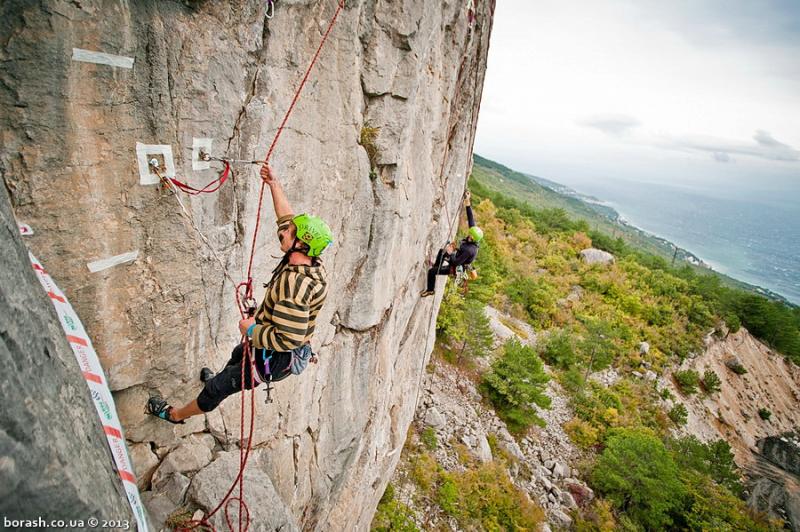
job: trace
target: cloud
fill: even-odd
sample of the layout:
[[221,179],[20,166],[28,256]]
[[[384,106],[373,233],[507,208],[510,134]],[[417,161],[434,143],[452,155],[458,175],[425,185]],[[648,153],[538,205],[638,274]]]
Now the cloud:
[[775,139],[766,131],[758,130],[753,137],[754,143],[747,143],[739,141],[709,137],[688,137],[663,138],[654,144],[661,148],[704,152],[710,153],[717,162],[731,162],[731,155],[742,155],[776,161],[800,161],[800,151]]
[[763,130],[757,130],[753,138],[760,145],[769,148],[787,149],[789,150],[793,149],[789,145],[782,143],[773,138],[769,133]]
[[586,127],[597,129],[611,136],[620,137],[629,134],[631,130],[641,125],[639,121],[633,117],[626,115],[595,115],[583,120],[577,121],[579,125]]

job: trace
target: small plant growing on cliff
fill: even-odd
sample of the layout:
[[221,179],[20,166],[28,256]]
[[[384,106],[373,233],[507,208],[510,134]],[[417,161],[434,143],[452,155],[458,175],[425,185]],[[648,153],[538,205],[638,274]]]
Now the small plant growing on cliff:
[[726,362],[726,367],[738,375],[742,375],[747,373],[747,369],[736,359],[731,359]]
[[771,411],[763,407],[758,410],[759,415],[762,420],[769,421],[772,415]]
[[686,424],[688,419],[688,411],[683,403],[678,403],[668,412],[668,416],[677,426],[682,426]]
[[686,395],[691,395],[697,392],[700,380],[700,376],[698,372],[692,369],[687,370],[682,370],[674,372],[673,377],[680,388],[682,393]]
[[438,446],[438,442],[435,430],[431,427],[426,427],[423,431],[421,435],[421,440],[424,446],[429,450],[434,451]]
[[712,394],[721,391],[721,381],[718,375],[712,370],[706,370],[703,375],[702,382],[702,386],[707,394]]
[[370,166],[370,179],[375,180],[377,177],[376,167],[377,169],[377,161],[379,153],[376,145],[376,141],[380,128],[372,127],[367,123],[362,126],[359,139],[359,144],[366,150]]

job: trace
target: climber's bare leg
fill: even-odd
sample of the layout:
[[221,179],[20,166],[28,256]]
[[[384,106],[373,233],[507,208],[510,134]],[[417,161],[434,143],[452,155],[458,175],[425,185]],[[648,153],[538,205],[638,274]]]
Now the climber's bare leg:
[[170,412],[170,419],[174,421],[181,421],[193,416],[198,415],[205,414],[199,407],[196,399],[180,408],[173,408]]

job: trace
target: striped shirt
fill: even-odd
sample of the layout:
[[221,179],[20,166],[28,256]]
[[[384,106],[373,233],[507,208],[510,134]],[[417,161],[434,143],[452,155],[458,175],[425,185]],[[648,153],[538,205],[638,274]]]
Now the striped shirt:
[[[268,285],[264,300],[255,314],[256,325],[253,330],[252,337],[254,347],[271,349],[277,351],[289,351],[310,342],[315,328],[315,322],[319,312],[323,305],[327,294],[326,272],[318,257],[312,265],[303,265],[281,264]],[[278,219],[279,231],[286,227],[291,220],[291,216]]]

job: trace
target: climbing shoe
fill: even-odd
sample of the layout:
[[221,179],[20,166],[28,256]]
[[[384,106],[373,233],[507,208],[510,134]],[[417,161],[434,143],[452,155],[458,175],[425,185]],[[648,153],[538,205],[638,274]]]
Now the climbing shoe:
[[435,292],[433,291],[428,290],[424,290],[420,293],[420,297],[427,297],[435,294]]
[[200,380],[204,383],[211,379],[214,375],[214,373],[210,368],[204,367],[201,369],[200,376]]
[[174,424],[185,424],[185,421],[174,421],[169,417],[173,407],[169,406],[166,400],[158,396],[154,396],[149,398],[145,409],[145,413],[159,418]]

